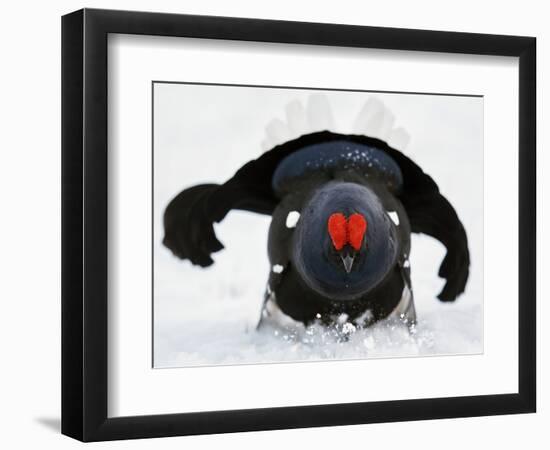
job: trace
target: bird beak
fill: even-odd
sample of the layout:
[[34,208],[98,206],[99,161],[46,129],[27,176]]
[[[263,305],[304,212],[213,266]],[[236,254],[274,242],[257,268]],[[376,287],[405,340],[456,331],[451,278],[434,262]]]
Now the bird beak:
[[345,256],[342,254],[340,254],[345,269],[348,274],[350,273],[353,265],[355,255],[353,255],[353,256],[346,252]]

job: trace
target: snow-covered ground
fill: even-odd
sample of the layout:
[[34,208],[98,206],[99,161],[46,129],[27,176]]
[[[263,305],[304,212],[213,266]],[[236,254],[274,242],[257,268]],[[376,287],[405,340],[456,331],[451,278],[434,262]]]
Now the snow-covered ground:
[[[156,84],[155,89],[154,295],[154,367],[180,367],[198,365],[243,364],[289,361],[477,353],[483,352],[483,102],[481,98],[422,95],[323,92],[324,99],[309,91],[255,88],[197,86],[177,84]],[[412,278],[418,322],[413,334],[400,323],[382,322],[370,328],[353,331],[349,326],[327,329],[320,326],[283,328],[270,326],[256,331],[269,268],[266,249],[269,217],[234,210],[216,228],[216,233],[227,248],[214,255],[215,264],[206,270],[178,260],[160,244],[162,237],[162,214],[168,201],[182,189],[198,183],[225,181],[245,162],[258,156],[266,147],[319,127],[339,132],[361,131],[394,141],[395,145],[405,146],[410,136],[405,152],[434,178],[456,209],[467,230],[472,261],[470,278],[465,294],[452,304],[440,303],[436,297],[444,283],[436,274],[445,252],[443,246],[427,236],[413,235],[411,258]],[[310,123],[301,123],[301,105]]]

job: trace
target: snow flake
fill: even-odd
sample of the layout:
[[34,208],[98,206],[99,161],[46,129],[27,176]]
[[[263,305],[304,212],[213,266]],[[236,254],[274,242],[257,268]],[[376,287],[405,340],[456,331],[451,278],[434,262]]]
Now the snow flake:
[[283,266],[279,264],[275,264],[272,268],[272,271],[275,273],[279,274],[283,272],[284,268]]
[[357,324],[356,325],[363,327],[364,325],[372,320],[374,316],[371,310],[367,308],[367,310],[353,321]]
[[340,324],[343,324],[347,322],[349,316],[345,313],[341,313],[337,318],[337,322]]
[[342,331],[345,334],[350,334],[356,331],[356,327],[351,323],[349,322],[347,322],[343,324]]

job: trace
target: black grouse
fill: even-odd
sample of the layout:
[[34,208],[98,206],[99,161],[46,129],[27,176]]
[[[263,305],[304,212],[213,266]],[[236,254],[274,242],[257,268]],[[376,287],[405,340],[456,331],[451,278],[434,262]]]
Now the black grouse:
[[438,274],[447,281],[438,296],[441,301],[454,301],[464,290],[468,277],[470,260],[465,230],[453,207],[439,191],[437,183],[410,159],[381,140],[361,135],[346,135],[323,131],[305,135],[277,146],[244,165],[225,184],[201,184],[182,191],[167,206],[164,216],[165,236],[163,242],[176,256],[203,267],[213,264],[211,254],[224,248],[214,234],[213,223],[221,221],[232,208],[272,215],[268,243],[268,254],[271,265],[262,318],[282,314],[305,324],[317,321],[330,325],[343,315],[346,319],[366,326],[387,317],[396,317],[412,326],[416,321],[410,277],[410,232],[427,234],[440,241],[447,249]]

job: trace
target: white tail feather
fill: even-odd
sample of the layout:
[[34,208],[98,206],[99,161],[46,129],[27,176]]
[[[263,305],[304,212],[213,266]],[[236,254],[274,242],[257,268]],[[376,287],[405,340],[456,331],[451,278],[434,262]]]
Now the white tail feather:
[[[309,133],[326,130],[337,132],[333,112],[327,96],[323,94],[314,94],[309,96],[305,107],[298,99],[288,103],[285,109],[285,118],[286,122],[279,119],[273,119],[266,127],[266,137],[262,143],[262,149],[267,150],[275,146]],[[394,128],[397,119],[390,109],[386,107],[382,101],[376,97],[370,97],[365,103],[358,114],[353,125],[353,133],[360,134],[381,139],[396,149],[404,150],[410,141],[410,134],[402,127]]]
[[395,116],[389,109],[385,108],[384,111],[384,115],[382,123],[379,133],[377,137],[382,140],[387,141],[393,129],[395,121]]
[[404,150],[407,146],[410,140],[410,135],[404,128],[400,127],[399,128],[393,129],[387,141],[390,146],[398,150]]
[[266,127],[266,132],[268,140],[274,145],[278,145],[283,143],[289,140],[291,136],[288,128],[286,124],[282,120],[278,119],[273,119]]
[[309,132],[308,121],[305,110],[301,102],[295,99],[286,106],[286,116],[287,124],[291,133],[293,138],[298,137]]
[[358,134],[365,134],[371,136],[377,134],[382,124],[384,112],[384,106],[382,102],[376,98],[372,97],[371,96],[363,106],[356,118],[353,127],[354,132]]
[[334,130],[334,121],[330,105],[326,96],[321,94],[314,94],[309,97],[306,110],[309,126],[311,130]]

